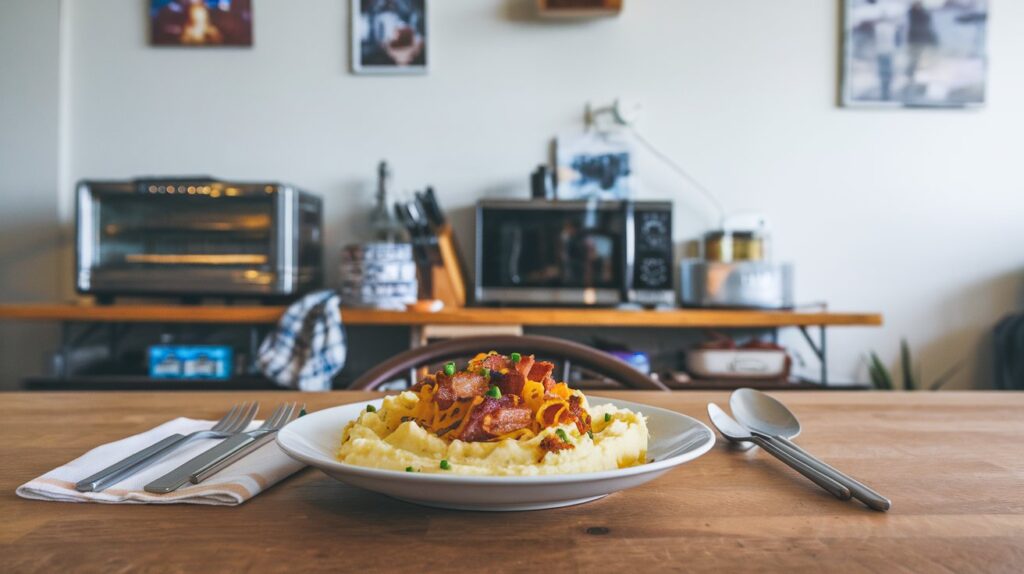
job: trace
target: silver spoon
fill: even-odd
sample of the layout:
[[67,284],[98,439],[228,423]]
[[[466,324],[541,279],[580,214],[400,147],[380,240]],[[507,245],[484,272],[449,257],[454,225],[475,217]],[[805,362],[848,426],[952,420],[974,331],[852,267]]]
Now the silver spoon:
[[771,396],[751,388],[742,388],[733,392],[730,399],[730,407],[736,419],[745,426],[775,438],[788,450],[813,468],[849,488],[852,495],[873,510],[886,511],[891,508],[891,501],[869,487],[813,456],[790,440],[798,436],[801,430],[799,421],[785,405]]
[[737,442],[753,442],[792,468],[817,484],[838,498],[844,500],[849,500],[851,496],[850,490],[835,480],[816,471],[810,466],[784,449],[772,438],[758,433],[754,433],[733,419],[714,403],[709,403],[707,408],[711,422],[727,440]]

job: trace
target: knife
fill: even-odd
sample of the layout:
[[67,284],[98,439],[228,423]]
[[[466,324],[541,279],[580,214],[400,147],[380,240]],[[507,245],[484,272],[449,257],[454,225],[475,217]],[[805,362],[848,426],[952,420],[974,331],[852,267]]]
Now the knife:
[[[231,436],[213,447],[201,453],[173,470],[149,483],[143,488],[148,492],[163,494],[170,493],[190,482],[193,475],[200,474],[209,475],[209,469],[221,462],[222,459],[232,456],[238,451],[267,435],[273,435],[287,424],[299,416],[304,411],[304,406],[298,409],[294,403],[290,406],[284,405],[280,406],[273,416],[267,419],[261,427],[252,431]],[[278,412],[282,409],[286,410],[278,417]]]
[[254,452],[275,439],[275,433],[271,432],[264,435],[242,446],[233,452],[195,472],[189,478],[189,482],[193,484],[198,484],[239,460]]
[[446,218],[437,201],[433,188],[428,186],[425,191],[416,193],[416,197],[422,205],[432,228],[436,230],[441,227],[446,223]]

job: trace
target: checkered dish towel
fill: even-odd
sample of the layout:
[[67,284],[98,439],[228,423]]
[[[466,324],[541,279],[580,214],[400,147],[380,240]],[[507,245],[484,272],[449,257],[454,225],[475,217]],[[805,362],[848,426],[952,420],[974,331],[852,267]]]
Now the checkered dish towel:
[[258,365],[263,374],[281,386],[306,391],[330,391],[332,377],[344,367],[347,354],[347,344],[341,316],[339,295],[331,290],[322,290],[308,294],[288,308],[273,331],[265,338],[259,348]]

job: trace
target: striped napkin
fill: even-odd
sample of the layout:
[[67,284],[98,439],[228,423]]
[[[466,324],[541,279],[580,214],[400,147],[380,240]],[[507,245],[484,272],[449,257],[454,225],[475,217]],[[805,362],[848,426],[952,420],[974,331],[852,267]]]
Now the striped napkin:
[[[273,440],[222,470],[199,485],[187,485],[172,493],[156,494],[143,491],[144,486],[217,443],[218,439],[200,439],[180,448],[153,465],[99,492],[78,492],[74,487],[76,482],[139,450],[175,433],[185,434],[211,428],[216,422],[178,418],[143,433],[97,447],[74,460],[18,487],[16,494],[24,498],[51,501],[144,504],[166,504],[177,503],[234,506],[242,503],[301,469],[304,465],[285,454]],[[255,429],[262,421],[253,421],[248,429]]]

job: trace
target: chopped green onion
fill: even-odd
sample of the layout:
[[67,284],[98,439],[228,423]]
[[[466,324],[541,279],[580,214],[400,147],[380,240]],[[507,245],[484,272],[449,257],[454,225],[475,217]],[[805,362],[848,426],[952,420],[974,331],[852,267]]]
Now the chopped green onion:
[[492,385],[486,393],[485,392],[486,396],[497,399],[497,398],[501,398],[502,395],[500,389],[496,385]]
[[456,371],[456,367],[454,362],[450,362],[444,365],[444,371],[445,375],[449,376],[453,376]]
[[366,412],[367,412],[371,413],[376,412],[377,409],[372,405],[367,405],[366,408]]
[[303,407],[298,415],[299,419],[300,418],[306,415],[307,413],[306,409]]
[[594,435],[592,430],[588,430],[587,432],[590,439],[592,440],[594,439]]
[[561,438],[563,442],[569,442],[569,439],[567,434],[563,429],[559,428],[560,429],[556,429],[555,434]]
[[513,363],[518,363],[521,361],[522,357],[520,353],[514,352],[510,354],[510,358]]
[[440,462],[440,468],[443,470],[451,470],[451,466],[447,460],[443,458]]
[[610,422],[612,418],[610,414],[609,413],[605,413],[604,416],[604,421],[606,422]]
[[406,473],[407,472],[415,472],[412,466],[409,466],[405,468]]
[[490,378],[491,374],[491,369],[486,367],[485,366],[482,370],[482,376],[487,377],[485,378]]

